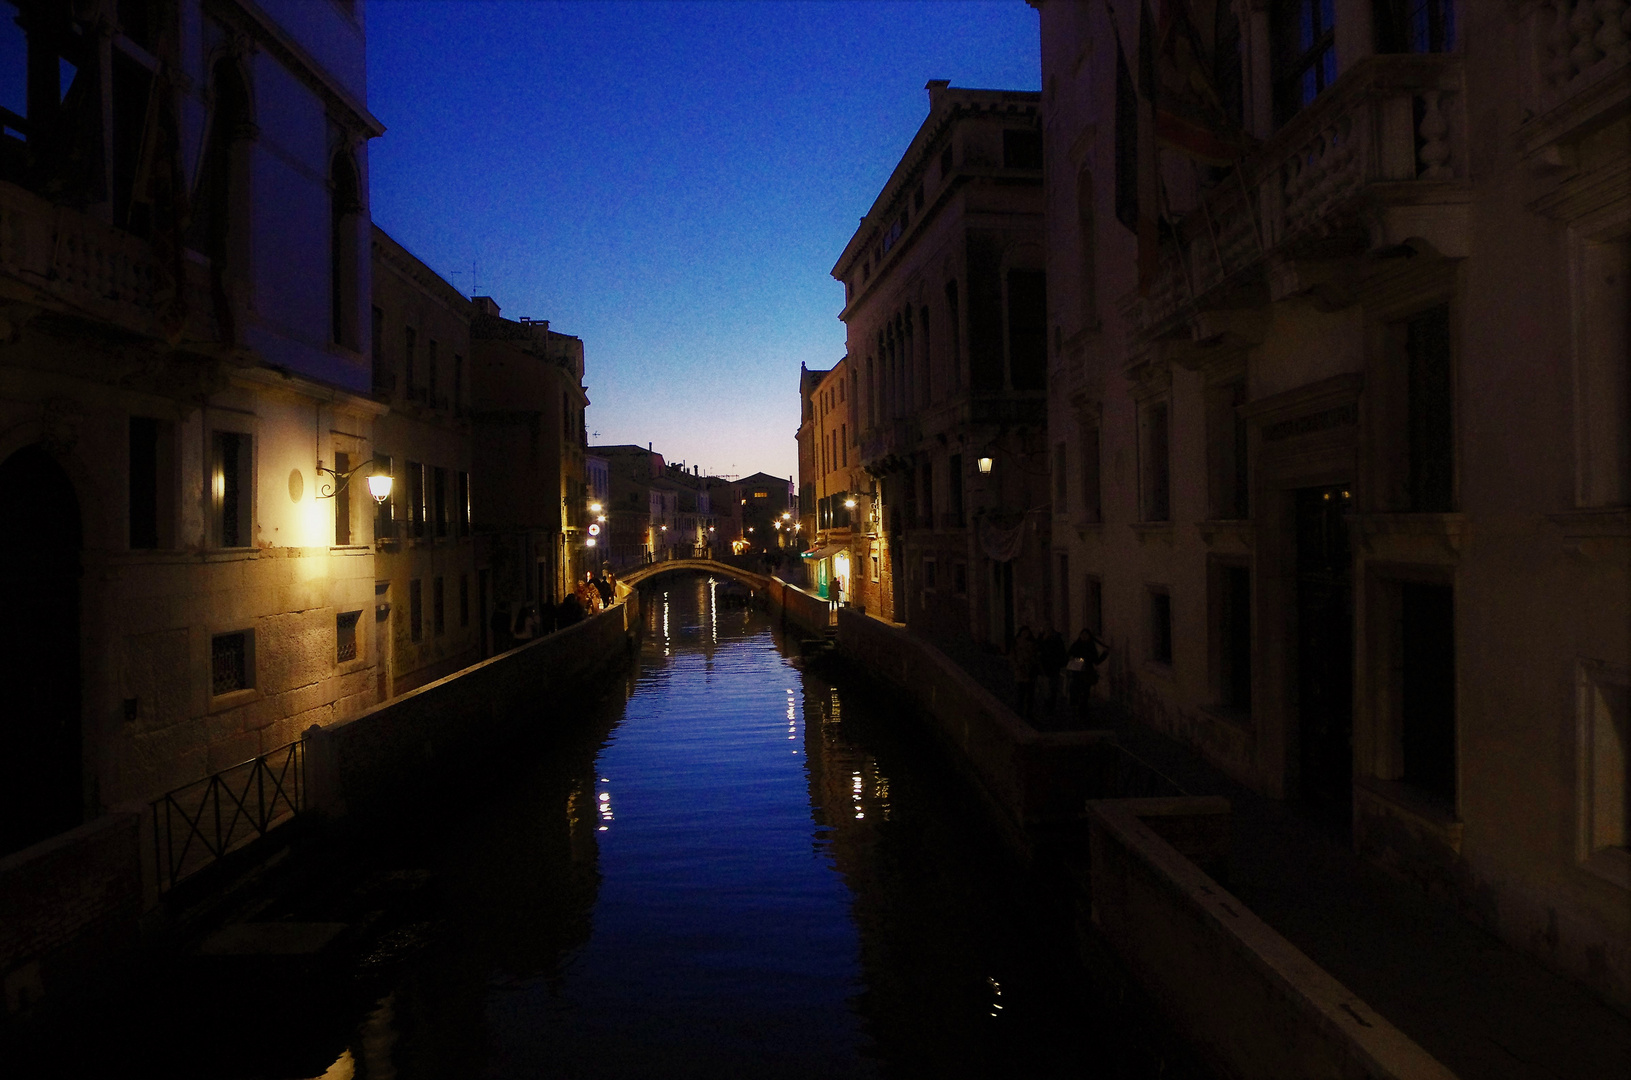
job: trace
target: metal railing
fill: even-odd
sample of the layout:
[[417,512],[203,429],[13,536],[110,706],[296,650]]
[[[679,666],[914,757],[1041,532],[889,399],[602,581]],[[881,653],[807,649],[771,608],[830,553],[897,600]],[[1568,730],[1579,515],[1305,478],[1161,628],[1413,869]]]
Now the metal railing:
[[160,893],[235,849],[299,814],[304,809],[306,790],[304,741],[300,739],[169,792],[151,802],[155,867]]

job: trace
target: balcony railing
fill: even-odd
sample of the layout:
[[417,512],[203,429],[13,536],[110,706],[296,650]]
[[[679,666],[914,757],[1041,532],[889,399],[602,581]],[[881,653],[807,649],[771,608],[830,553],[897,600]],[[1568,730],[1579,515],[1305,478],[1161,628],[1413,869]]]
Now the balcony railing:
[[1466,180],[1461,57],[1452,54],[1374,56],[1357,64],[1248,158],[1236,173],[1206,195],[1177,225],[1175,236],[1164,237],[1156,276],[1147,294],[1131,293],[1120,301],[1122,313],[1145,339],[1171,334],[1195,309],[1227,305],[1236,288],[1263,274],[1270,252],[1294,253],[1341,233],[1374,226],[1372,208],[1394,204],[1455,201]]
[[[162,307],[171,289],[148,241],[68,207],[56,205],[13,184],[0,182],[0,274],[29,286],[39,298],[63,311],[97,320],[143,336],[172,336],[174,328],[165,328]],[[182,267],[182,304],[178,310],[186,313],[184,336],[196,340],[214,339],[214,313],[206,267],[188,260]]]

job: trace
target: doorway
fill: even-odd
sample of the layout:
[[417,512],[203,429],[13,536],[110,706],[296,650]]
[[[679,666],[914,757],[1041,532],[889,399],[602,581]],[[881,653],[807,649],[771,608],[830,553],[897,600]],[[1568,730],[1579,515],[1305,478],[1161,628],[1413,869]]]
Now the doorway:
[[853,588],[849,553],[845,552],[839,552],[832,558],[833,572],[831,601],[842,603],[849,599]]
[[1345,831],[1351,827],[1352,799],[1353,594],[1351,549],[1345,516],[1351,505],[1350,490],[1344,486],[1301,489],[1295,492],[1298,731],[1299,792],[1304,803],[1323,821]]
[[0,533],[0,681],[8,696],[0,717],[0,736],[6,747],[0,754],[0,855],[8,854],[78,825],[83,819],[80,641],[80,564],[82,525],[77,496],[70,478],[46,448],[36,444],[15,452],[0,467],[0,505],[29,508],[26,520],[18,519]]

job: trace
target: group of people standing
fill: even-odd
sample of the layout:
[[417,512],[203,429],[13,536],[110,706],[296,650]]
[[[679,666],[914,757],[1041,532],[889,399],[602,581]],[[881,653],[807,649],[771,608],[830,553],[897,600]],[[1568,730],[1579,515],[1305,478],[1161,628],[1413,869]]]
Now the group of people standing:
[[583,580],[576,582],[557,604],[540,606],[529,601],[513,606],[502,604],[495,609],[491,622],[495,653],[500,653],[533,639],[580,622],[588,616],[599,613],[615,601],[616,576],[609,568],[586,573]]
[[1057,705],[1059,692],[1063,683],[1071,707],[1078,720],[1086,720],[1092,689],[1099,677],[1097,668],[1109,655],[1108,646],[1085,625],[1075,641],[1067,648],[1062,635],[1050,625],[1041,635],[1036,635],[1028,625],[1020,629],[1010,650],[1010,659],[1016,692],[1016,711],[1027,721],[1035,716],[1037,703],[1037,683],[1041,681],[1047,712],[1052,713]]

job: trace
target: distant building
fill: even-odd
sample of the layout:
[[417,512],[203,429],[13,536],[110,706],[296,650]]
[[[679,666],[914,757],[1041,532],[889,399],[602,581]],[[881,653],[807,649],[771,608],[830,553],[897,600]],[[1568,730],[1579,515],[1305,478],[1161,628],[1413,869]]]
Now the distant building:
[[763,473],[755,473],[732,483],[729,489],[737,504],[738,533],[733,539],[740,550],[748,552],[795,552],[800,549],[797,537],[797,506],[791,479],[774,477]]
[[1005,646],[1019,625],[1047,621],[1049,531],[1046,431],[1047,353],[1040,94],[964,89],[937,80],[928,83],[930,113],[831,272],[844,285],[848,375],[845,401],[854,424],[832,452],[852,455],[866,475],[866,490],[855,490],[851,555],[857,568],[852,598],[872,612],[935,636],[952,635]]
[[653,482],[667,469],[662,455],[648,447],[627,444],[592,447],[592,454],[606,461],[608,478],[607,531],[610,536],[609,547],[602,559],[619,568],[637,565],[649,560],[659,544],[653,533],[661,531],[662,516],[660,506],[654,516],[652,501]]
[[1140,42],[1139,5],[1043,1],[1040,7],[1047,171],[1054,613],[1072,631],[1090,625],[1111,644],[1109,690],[1146,723],[1184,741],[1256,790],[1304,803],[1364,855],[1425,886],[1495,933],[1581,979],[1624,1009],[1631,1005],[1631,903],[1627,763],[1631,758],[1631,417],[1631,87],[1622,4],[1302,3],[1189,5],[1213,13],[1183,34],[1196,62],[1178,85],[1212,87],[1157,111],[1140,96],[1139,56],[1155,56],[1154,82],[1170,87],[1167,55]]
[[474,524],[490,574],[495,605],[511,609],[526,603],[553,605],[583,576],[589,563],[584,544],[588,517],[584,462],[587,439],[583,417],[589,400],[584,385],[584,354],[581,339],[551,331],[547,320],[506,320],[491,297],[477,297],[471,326]]
[[859,496],[871,486],[862,467],[856,441],[859,435],[852,408],[851,371],[847,357],[826,372],[801,372],[800,501],[801,536],[809,546],[804,553],[808,586],[823,598],[850,600],[855,596],[854,567],[860,565],[852,551],[852,520],[857,517]]
[[375,395],[392,407],[375,424],[376,461],[395,478],[391,496],[378,506],[374,529],[377,546],[373,610],[365,615],[361,631],[373,636],[380,665],[377,701],[445,676],[481,658],[491,596],[489,571],[477,568],[472,523],[472,433],[470,415],[471,302],[376,226],[373,230],[372,352]]

